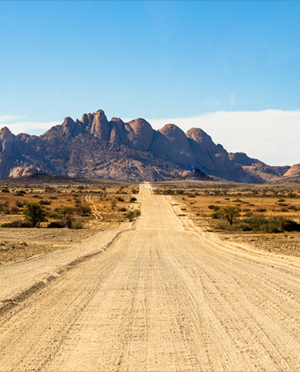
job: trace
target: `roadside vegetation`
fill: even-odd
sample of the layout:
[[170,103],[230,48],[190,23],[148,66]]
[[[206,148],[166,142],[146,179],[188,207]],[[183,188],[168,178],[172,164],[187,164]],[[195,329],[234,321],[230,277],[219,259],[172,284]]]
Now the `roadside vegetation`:
[[85,185],[59,185],[55,184],[15,185],[10,184],[4,185],[0,188],[0,265],[25,259],[37,254],[41,254],[70,247],[75,243],[100,231],[117,228],[120,224],[134,221],[140,214],[140,204],[136,195],[139,191],[138,184],[112,183],[107,184]]
[[107,185],[87,186],[82,185],[76,186],[64,185],[66,186],[32,185],[20,187],[9,185],[2,187],[0,194],[0,226],[4,228],[69,228],[71,229],[94,228],[102,230],[108,228],[113,228],[119,223],[128,221],[132,221],[140,214],[139,205],[135,196],[138,192],[138,188],[134,185],[119,185],[115,185],[111,184]]
[[221,239],[252,243],[257,249],[295,255],[300,257],[300,185],[258,185],[212,182],[201,182],[195,183],[179,182],[173,183],[159,183],[153,193],[163,195],[170,199],[179,217],[190,217],[203,231],[219,233]]

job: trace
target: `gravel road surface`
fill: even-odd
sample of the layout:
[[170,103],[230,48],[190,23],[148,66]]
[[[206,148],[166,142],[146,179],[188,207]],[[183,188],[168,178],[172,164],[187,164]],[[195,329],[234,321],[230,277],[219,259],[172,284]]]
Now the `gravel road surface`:
[[185,371],[258,371],[265,370],[269,371],[300,370],[300,260],[296,257],[279,257],[271,254],[257,253],[207,237],[193,229],[192,225],[183,224],[174,212],[168,199],[163,196],[152,195],[150,186],[146,184],[141,186],[139,197],[142,214],[130,229],[95,235],[72,249],[0,268],[0,371]]

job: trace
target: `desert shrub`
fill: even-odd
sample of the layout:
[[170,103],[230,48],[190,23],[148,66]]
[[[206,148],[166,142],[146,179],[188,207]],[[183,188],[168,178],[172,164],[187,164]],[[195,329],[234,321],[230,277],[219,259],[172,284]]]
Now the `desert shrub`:
[[249,212],[252,210],[248,208],[244,208],[243,207],[242,212]]
[[283,230],[286,231],[300,231],[300,224],[293,220],[285,219],[283,219],[280,223]]
[[284,202],[286,200],[282,198],[281,198],[277,200],[279,201],[277,202]]
[[74,211],[75,210],[71,207],[67,206],[61,206],[60,209],[60,213],[65,217],[67,215],[69,215],[73,213]]
[[50,205],[51,203],[51,201],[47,200],[40,200],[39,203],[41,205]]
[[230,198],[225,198],[225,200],[230,200]]
[[51,218],[58,218],[59,214],[55,212],[48,212],[48,216]]
[[259,207],[254,210],[257,212],[265,212],[266,210],[266,209],[262,207]]
[[240,216],[239,215],[239,208],[238,208],[234,206],[225,206],[221,208],[220,207],[219,212],[223,218],[227,219],[227,220],[231,226],[232,225],[234,217]]
[[42,197],[38,195],[32,195],[32,198],[38,198],[42,199]]
[[253,214],[250,210],[248,213],[247,211],[244,215],[245,217],[249,217],[253,216]]
[[252,217],[247,218],[243,220],[243,222],[249,225],[250,225],[252,230],[259,230],[262,225],[268,222],[266,218],[262,216],[257,215],[253,215]]
[[250,224],[246,223],[243,221],[238,221],[234,226],[236,230],[245,231],[251,231],[252,229]]
[[291,205],[287,207],[289,208],[288,209],[297,211],[298,210],[296,206],[292,205]]
[[129,201],[130,203],[134,203],[137,199],[138,198],[132,197],[131,197]]
[[5,193],[9,193],[11,191],[6,187],[4,188],[3,189],[2,187],[1,192]]
[[41,206],[37,203],[26,203],[24,208],[23,213],[27,221],[29,221],[32,225],[34,227],[38,225],[41,222],[45,221],[46,217],[46,210]]
[[120,207],[118,210],[121,212],[124,212],[128,210],[124,207]]
[[260,231],[268,233],[278,233],[282,232],[282,230],[279,225],[274,222],[269,222],[265,224],[264,224],[260,227]]
[[218,208],[217,206],[213,205],[208,205],[208,208],[211,209],[215,210],[216,206]]
[[11,207],[11,213],[15,214],[19,212],[19,208],[15,207]]
[[25,204],[25,201],[17,200],[15,203],[18,208],[23,208]]
[[116,200],[121,201],[119,202],[124,202],[124,199],[122,197],[118,196],[117,198],[116,196]]
[[288,212],[288,208],[287,207],[283,207],[283,205],[280,209],[281,212]]
[[290,198],[295,198],[296,196],[296,194],[292,192],[290,192],[286,195]]
[[67,215],[65,219],[64,218],[65,227],[66,227],[73,229],[79,229],[83,228],[83,225],[77,220],[70,215]]
[[56,220],[58,221],[53,221],[48,224],[47,228],[64,228],[65,226],[64,222],[60,220]]
[[117,205],[116,199],[112,199],[110,203],[111,209],[114,211]]
[[195,195],[193,194],[187,194],[187,197],[191,198],[195,198]]
[[78,206],[77,206],[76,210],[79,215],[84,216],[89,216],[87,215],[91,214],[91,207],[87,204],[82,204]]
[[228,222],[220,220],[221,221],[218,221],[214,227],[216,228],[214,229],[221,230],[230,230],[230,224]]
[[54,199],[59,199],[55,196],[49,196],[49,199],[56,200]]
[[214,219],[218,219],[222,216],[221,215],[217,210],[217,212],[213,212],[211,215],[212,218]]
[[179,196],[180,195],[184,194],[184,190],[180,189],[176,190],[176,192]]
[[15,221],[8,223],[1,224],[1,227],[8,228],[27,228],[32,227],[32,225],[29,221],[25,221],[17,220],[19,221]]
[[135,209],[135,210],[127,212],[126,217],[127,218],[128,218],[131,223],[136,217],[137,217],[141,214],[140,210]]

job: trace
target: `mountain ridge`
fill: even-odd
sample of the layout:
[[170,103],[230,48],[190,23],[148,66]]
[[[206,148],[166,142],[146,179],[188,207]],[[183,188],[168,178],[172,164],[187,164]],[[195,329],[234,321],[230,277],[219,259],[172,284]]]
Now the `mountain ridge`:
[[181,177],[187,172],[197,169],[208,175],[231,181],[241,182],[262,183],[268,181],[272,181],[285,177],[285,172],[294,176],[300,175],[300,166],[272,167],[256,159],[249,158],[245,153],[229,153],[219,144],[215,144],[210,136],[200,128],[192,128],[185,133],[180,128],[173,124],[167,124],[158,130],[154,130],[151,125],[144,119],[138,118],[126,123],[122,119],[113,117],[109,122],[103,110],[99,110],[95,113],[83,114],[81,120],[74,120],[70,117],[66,117],[62,124],[54,126],[40,136],[30,135],[23,133],[14,136],[6,126],[0,130],[0,177],[16,177],[41,172],[77,177],[88,177],[114,179],[126,181],[155,181]]

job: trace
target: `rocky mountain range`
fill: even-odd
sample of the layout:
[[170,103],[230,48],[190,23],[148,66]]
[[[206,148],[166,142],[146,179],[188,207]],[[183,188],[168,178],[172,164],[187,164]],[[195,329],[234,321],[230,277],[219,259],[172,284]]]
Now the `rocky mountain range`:
[[75,177],[87,177],[122,180],[127,181],[155,181],[183,177],[194,169],[198,169],[212,177],[229,181],[259,183],[300,175],[300,163],[293,166],[270,166],[256,159],[249,158],[245,153],[229,153],[219,144],[215,144],[209,135],[199,128],[192,128],[186,134],[174,124],[167,124],[158,131],[154,130],[146,120],[139,118],[126,123],[119,118],[112,118],[109,122],[103,110],[99,110],[95,113],[83,115],[81,119],[75,121],[68,116],[61,125],[54,126],[41,136],[23,134],[13,135],[7,127],[0,129],[0,177],[17,177],[42,172],[57,175],[65,175]]

